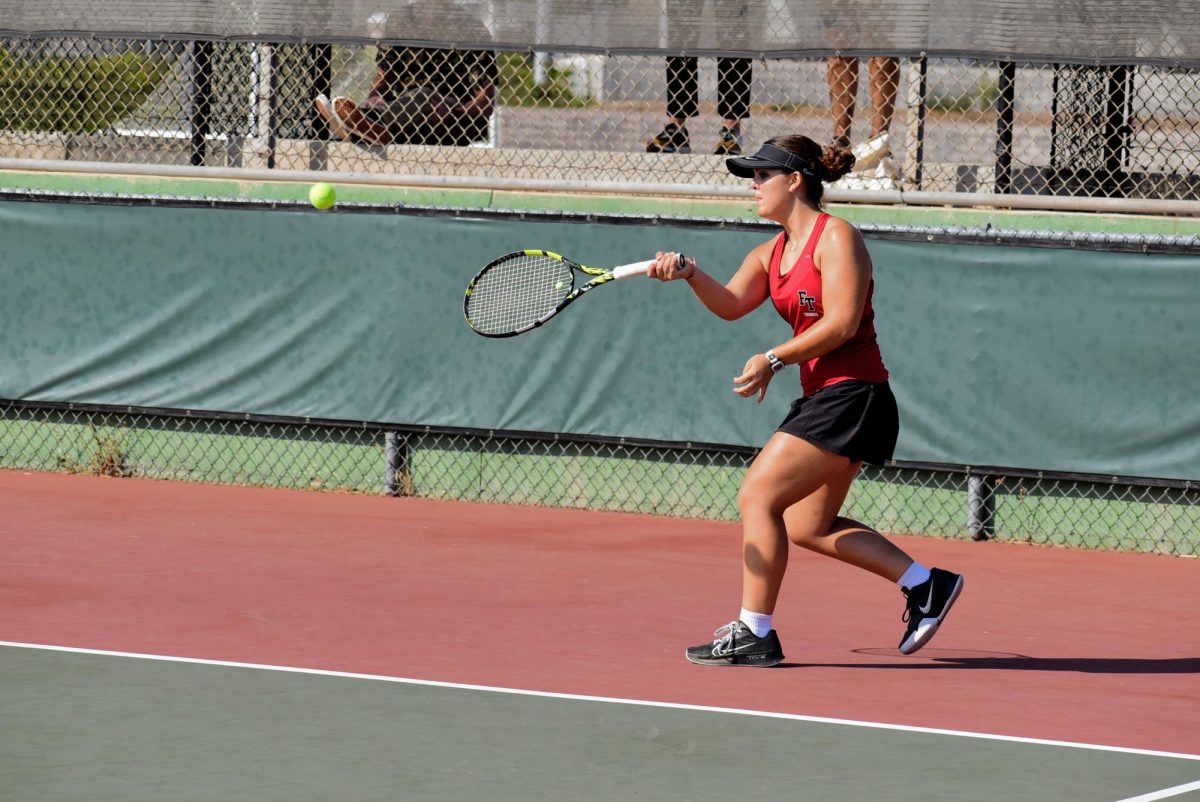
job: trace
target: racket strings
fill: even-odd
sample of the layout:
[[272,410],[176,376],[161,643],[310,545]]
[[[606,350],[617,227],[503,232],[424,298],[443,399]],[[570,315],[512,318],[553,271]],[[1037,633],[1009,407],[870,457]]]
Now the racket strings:
[[516,254],[497,262],[479,276],[471,290],[466,309],[468,319],[474,329],[486,334],[501,334],[514,332],[532,325],[556,308],[573,289],[573,277],[571,268],[559,259],[542,255]]

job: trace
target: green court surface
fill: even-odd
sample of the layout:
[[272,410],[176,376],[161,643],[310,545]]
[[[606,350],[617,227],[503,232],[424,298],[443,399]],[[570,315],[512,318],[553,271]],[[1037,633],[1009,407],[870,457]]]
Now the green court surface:
[[[339,204],[440,206],[456,208],[637,215],[642,216],[758,220],[749,200],[741,201],[537,192],[420,188],[336,183]],[[1170,236],[1200,235],[1200,221],[1191,217],[861,204],[830,204],[829,211],[858,224],[975,228],[990,225],[1000,229]],[[0,189],[10,191],[79,192],[100,195],[139,195],[307,202],[308,183],[289,181],[274,182],[100,174],[0,171]]]
[[715,800],[773,798],[813,800],[1111,801],[1195,798],[1200,791],[1200,757],[987,737],[649,702],[554,695],[367,676],[1,644],[0,649],[0,703],[6,732],[0,752],[0,797],[24,802],[102,800],[338,800]]

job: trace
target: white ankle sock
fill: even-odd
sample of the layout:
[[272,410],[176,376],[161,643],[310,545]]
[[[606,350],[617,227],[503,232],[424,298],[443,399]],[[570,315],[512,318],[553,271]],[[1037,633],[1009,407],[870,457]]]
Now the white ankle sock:
[[916,561],[914,561],[900,578],[897,583],[903,589],[909,590],[927,581],[930,577],[930,570]]
[[755,613],[742,608],[740,612],[739,618],[757,637],[761,638],[767,635],[772,629],[772,614]]

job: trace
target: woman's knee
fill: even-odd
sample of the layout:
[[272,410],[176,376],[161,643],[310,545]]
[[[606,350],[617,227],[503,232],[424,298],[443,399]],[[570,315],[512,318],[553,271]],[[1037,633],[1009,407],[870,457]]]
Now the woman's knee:
[[737,503],[739,511],[743,519],[746,517],[748,512],[753,512],[760,500],[754,488],[747,482],[743,482],[738,491],[737,496]]
[[744,481],[739,490],[737,496],[738,509],[744,519],[748,517],[760,514],[766,514],[775,516],[782,515],[787,505],[778,492],[774,490],[769,484],[752,481]]

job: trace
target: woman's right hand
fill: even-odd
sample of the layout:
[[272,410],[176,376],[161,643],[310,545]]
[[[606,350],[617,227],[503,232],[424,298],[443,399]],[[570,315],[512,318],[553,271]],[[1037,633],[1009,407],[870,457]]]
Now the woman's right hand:
[[676,252],[666,252],[658,251],[654,262],[647,271],[648,276],[664,281],[692,278],[697,269],[696,261]]

